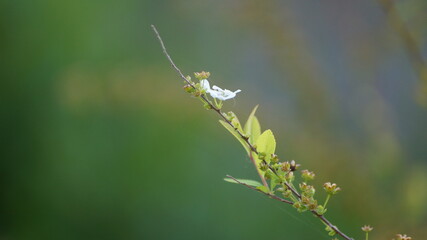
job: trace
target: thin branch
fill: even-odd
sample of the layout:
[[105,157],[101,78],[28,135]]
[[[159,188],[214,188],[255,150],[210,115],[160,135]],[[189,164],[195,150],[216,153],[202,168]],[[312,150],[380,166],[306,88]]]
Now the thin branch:
[[[218,108],[208,100],[205,96],[201,95],[200,97],[215,111],[232,127],[233,127],[242,139],[247,143],[251,150],[257,154],[259,154],[258,153],[255,147],[249,142],[249,138],[248,138],[236,128],[220,109]],[[154,25],[151,25],[151,26],[157,37],[161,45],[163,52],[169,61],[172,66],[178,73],[182,79],[195,89],[197,88],[185,77],[181,71],[176,65],[168,53],[161,37],[158,31]]]
[[338,229],[338,227],[334,225],[323,215],[321,215],[314,211],[310,211],[323,222],[336,232],[336,233],[342,237],[347,240],[354,240],[354,239],[348,236]]
[[273,194],[269,193],[267,193],[261,190],[249,185],[242,182],[232,176],[228,175],[226,175],[226,177],[231,179],[237,183],[242,185],[246,187],[261,193],[271,198],[288,204],[293,205],[293,202],[290,201],[279,197]]
[[195,88],[191,82],[187,79],[178,67],[177,67],[168,53],[161,37],[158,31],[154,25],[151,25],[151,26],[157,37],[161,45],[163,52],[171,64],[174,69],[178,72],[182,79]]
[[[209,101],[204,95],[199,96],[216,112],[234,129],[245,142],[249,147],[252,152],[259,155],[257,149],[249,142],[249,138],[239,131],[237,127],[227,118],[223,112]],[[169,61],[172,66],[178,73],[183,80],[189,84],[192,88],[197,89],[192,82],[187,79],[173,61],[168,53],[161,37],[158,31],[154,25],[151,26],[157,37],[161,45],[163,52]],[[310,211],[338,234],[347,240],[354,240],[340,231],[337,227],[332,224],[322,215],[316,214],[318,213],[314,211]],[[227,176],[235,181],[240,184],[269,196],[269,197],[289,204],[293,204],[291,201],[281,198],[273,194],[266,193],[260,190],[248,185],[241,182],[231,176],[227,175]],[[285,184],[292,192],[296,196],[301,200],[301,196],[289,183],[285,182]],[[276,176],[279,176],[274,168],[268,165],[266,161],[262,160]]]
[[[249,185],[239,181],[239,180],[230,175],[226,175],[226,177],[231,179],[235,181],[235,182],[255,191],[259,192],[271,198],[288,204],[293,205],[293,202],[279,197],[271,193],[266,193],[261,190]],[[341,231],[327,219],[326,219],[324,215],[319,214],[315,211],[311,211],[313,215],[317,217],[328,226],[332,229],[339,235],[348,240],[353,240],[353,239],[349,237]]]
[[[251,151],[258,155],[258,152],[256,148],[249,142],[249,138],[239,131],[237,127],[228,119],[222,111],[213,104],[203,95],[199,96],[208,104],[209,104],[210,108],[217,112],[238,134],[245,142],[249,147]],[[178,73],[182,79],[186,82],[194,89],[196,89],[196,88],[193,83],[186,78],[182,72],[176,65],[168,53],[164,43],[158,31],[154,25],[151,25],[152,28],[156,35],[156,36],[160,43],[162,48],[163,52],[169,61],[172,66]],[[294,189],[289,184],[285,183],[288,188],[299,198],[301,197],[298,192]],[[268,165],[266,161],[262,160],[277,177],[278,175],[275,169]]]

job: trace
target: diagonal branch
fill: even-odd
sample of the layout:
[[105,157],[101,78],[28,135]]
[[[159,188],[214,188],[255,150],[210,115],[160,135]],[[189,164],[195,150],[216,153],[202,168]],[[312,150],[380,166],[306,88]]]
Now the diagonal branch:
[[[257,150],[254,145],[249,142],[249,138],[239,131],[237,127],[229,120],[223,112],[209,101],[204,95],[199,96],[216,112],[234,129],[245,142],[249,147],[252,152],[258,155],[259,154]],[[156,36],[160,43],[164,54],[172,66],[178,73],[183,80],[189,84],[192,88],[196,89],[193,83],[186,78],[181,71],[176,65],[168,53],[161,37],[158,31],[154,25],[151,25],[152,28],[156,35]],[[320,215],[314,211],[310,211],[318,218],[346,240],[354,240],[349,237],[342,232],[322,215]],[[265,193],[260,190],[248,185],[241,182],[231,176],[227,175],[227,176],[235,181],[240,184],[269,196],[269,197],[289,204],[293,204],[292,202],[281,198],[273,194]],[[285,182],[285,184],[292,192],[296,196],[301,200],[301,196],[289,183]],[[267,163],[264,159],[263,161],[276,176],[279,176],[276,170],[267,164]]]
[[[254,145],[253,145],[249,142],[249,138],[239,131],[237,127],[227,118],[223,112],[208,100],[205,96],[201,95],[200,97],[215,111],[224,119],[224,121],[232,127],[245,142],[249,147],[251,151],[258,155],[258,152]],[[160,35],[158,31],[154,25],[151,25],[152,28],[156,35],[156,36],[160,43],[164,54],[167,58],[172,66],[178,73],[182,79],[186,82],[194,89],[196,89],[196,88],[193,83],[186,78],[182,72],[176,65],[168,53],[166,48]],[[301,198],[300,194],[291,186],[287,183],[284,184],[293,192],[293,194],[299,198]],[[278,175],[275,169],[268,165],[266,161],[262,160],[277,177]]]
[[[254,145],[253,145],[249,142],[249,138],[239,131],[237,127],[227,118],[223,112],[208,100],[205,96],[201,95],[202,100],[206,103],[223,118],[225,122],[231,126],[245,142],[249,147],[251,151],[258,155],[258,152]],[[150,25],[155,33],[157,38],[161,45],[164,55],[165,55],[172,66],[177,72],[183,80],[189,84],[193,89],[197,89],[196,88],[193,83],[186,78],[182,72],[176,65],[173,61],[169,54],[161,37],[158,31],[154,25]],[[293,194],[299,198],[301,198],[300,194],[291,186],[287,183],[284,184],[291,190]],[[277,177],[278,175],[275,169],[268,165],[266,161],[262,160]],[[263,179],[262,176],[261,179]],[[264,183],[265,179],[263,182]]]
[[[202,95],[200,97],[215,111],[232,127],[234,128],[239,135],[246,143],[254,153],[258,154],[258,152],[254,146],[249,142],[249,138],[247,137],[237,129],[225,115],[221,110],[214,105]],[[158,31],[154,25],[151,25],[152,28],[156,35],[156,36],[160,43],[162,48],[163,52],[169,61],[172,66],[178,73],[183,80],[189,84],[192,88],[196,89],[196,87],[185,77],[181,71],[176,65],[168,53],[161,37]]]

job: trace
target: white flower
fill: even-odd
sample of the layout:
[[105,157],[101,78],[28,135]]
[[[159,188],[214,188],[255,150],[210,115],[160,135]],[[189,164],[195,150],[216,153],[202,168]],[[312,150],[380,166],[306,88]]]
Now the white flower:
[[233,92],[229,90],[225,89],[224,90],[214,85],[211,90],[209,82],[207,79],[202,79],[200,82],[200,88],[211,95],[214,98],[224,101],[235,97],[237,93],[241,92],[241,90],[240,89]]
[[210,91],[209,92],[212,97],[221,100],[227,100],[235,97],[237,93],[241,92],[241,90],[239,89],[233,92],[227,89],[224,89],[224,90],[214,85]]
[[206,92],[212,91],[211,90],[210,85],[208,80],[207,79],[203,79],[200,81],[200,85],[201,89],[205,91]]

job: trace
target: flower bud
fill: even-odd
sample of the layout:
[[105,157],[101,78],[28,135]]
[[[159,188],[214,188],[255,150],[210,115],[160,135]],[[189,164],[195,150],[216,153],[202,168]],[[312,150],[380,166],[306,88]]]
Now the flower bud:
[[299,185],[299,186],[302,191],[306,191],[306,190],[309,185],[308,185],[304,182],[300,184]]
[[279,159],[277,155],[275,154],[271,154],[271,162],[274,163],[278,163],[279,161]]
[[208,110],[212,109],[212,106],[210,104],[206,103],[204,103],[204,108]]
[[305,196],[301,196],[301,202],[305,205],[306,205],[310,204],[311,200],[309,197]]
[[211,73],[203,71],[201,72],[195,72],[194,74],[196,78],[200,80],[209,78],[210,74]]
[[197,97],[201,96],[202,92],[201,94],[201,91],[197,90],[197,91],[192,92],[193,96]]
[[307,182],[314,179],[315,175],[314,172],[311,172],[307,170],[302,170],[301,173],[301,175],[304,180],[305,181]]
[[411,240],[413,239],[405,234],[398,234],[396,235],[397,239],[398,240]]
[[232,111],[230,111],[224,116],[231,122],[236,116]]
[[300,164],[296,164],[296,163],[293,159],[290,164],[290,170],[292,171],[296,171],[300,166]]
[[292,194],[292,191],[288,189],[289,190],[285,190],[282,195],[286,198],[290,198]]
[[267,171],[268,170],[268,166],[263,162],[260,162],[259,165],[259,169],[263,171]]
[[325,230],[327,231],[329,236],[333,236],[337,233],[331,228],[332,227],[326,226]]
[[312,201],[308,204],[308,208],[311,212],[312,211],[316,210],[318,206],[317,201],[317,200],[312,199]]
[[299,211],[297,212],[303,212],[307,211],[307,208],[302,202],[298,201],[294,203],[293,206],[295,208]]
[[363,230],[361,231],[367,232],[367,233],[372,231],[373,229],[374,228],[368,225],[363,226],[361,229]]
[[323,215],[326,211],[326,210],[322,205],[318,205],[316,209],[316,213],[320,215]]
[[282,165],[281,168],[283,172],[289,172],[290,170],[291,165],[290,164],[289,162],[284,162],[280,165]]
[[293,204],[293,208],[294,207],[298,209],[299,209],[303,206],[302,205],[300,202],[296,202]]
[[183,89],[188,93],[193,93],[195,90],[191,85],[187,84],[185,85],[184,85]]
[[285,178],[288,182],[292,182],[294,179],[295,178],[293,172],[289,172],[285,175]]
[[329,182],[328,182],[323,185],[323,186],[325,190],[328,194],[334,195],[338,192],[342,190],[334,183],[333,184]]
[[301,190],[303,195],[309,197],[310,197],[314,196],[315,192],[315,188],[313,186],[309,185],[308,185],[304,182],[299,185],[299,186]]

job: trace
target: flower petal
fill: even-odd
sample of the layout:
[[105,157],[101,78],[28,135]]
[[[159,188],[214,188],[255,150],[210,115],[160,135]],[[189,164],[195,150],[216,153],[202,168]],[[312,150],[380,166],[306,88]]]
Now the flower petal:
[[200,84],[201,88],[207,92],[211,91],[210,85],[208,80],[206,79],[202,79],[200,82]]
[[226,100],[230,99],[235,97],[237,93],[241,92],[241,90],[239,89],[233,92],[227,89],[222,89],[215,85],[208,91],[207,91],[212,97],[223,101]]

